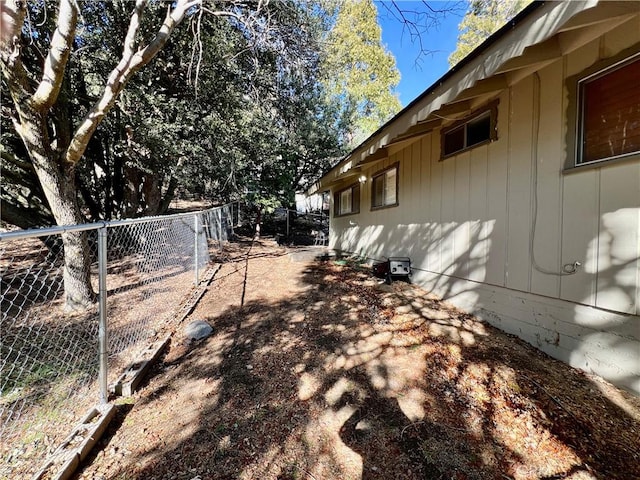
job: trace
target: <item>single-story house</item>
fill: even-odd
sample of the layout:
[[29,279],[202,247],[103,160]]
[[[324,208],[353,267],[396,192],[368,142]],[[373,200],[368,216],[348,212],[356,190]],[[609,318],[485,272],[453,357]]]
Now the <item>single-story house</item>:
[[378,260],[396,256],[410,256],[413,269],[412,281],[509,333],[513,333],[552,356],[599,375],[624,388],[640,393],[640,1],[593,1],[535,2],[492,36],[331,169],[307,193],[329,192],[332,204],[329,248]]

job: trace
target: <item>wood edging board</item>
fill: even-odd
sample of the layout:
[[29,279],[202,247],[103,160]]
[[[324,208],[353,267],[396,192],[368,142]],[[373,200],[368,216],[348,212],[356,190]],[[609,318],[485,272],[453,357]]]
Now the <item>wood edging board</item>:
[[172,336],[168,334],[164,339],[149,346],[141,355],[140,360],[130,365],[109,389],[116,395],[121,396],[131,396],[135,391],[137,387],[147,374],[150,368],[157,360],[161,354],[168,345]]
[[114,404],[106,404],[92,407],[73,430],[47,460],[41,469],[33,476],[31,480],[40,480],[47,473],[59,466],[53,475],[48,476],[52,480],[68,480],[101,437],[115,414],[116,408]]

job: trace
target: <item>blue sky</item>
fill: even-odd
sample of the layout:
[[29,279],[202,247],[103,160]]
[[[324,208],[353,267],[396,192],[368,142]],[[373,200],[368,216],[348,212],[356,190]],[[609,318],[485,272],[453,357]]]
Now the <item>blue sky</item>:
[[[382,36],[383,42],[396,58],[397,67],[401,74],[401,80],[397,88],[401,102],[404,107],[441,77],[449,69],[448,62],[448,57],[455,48],[458,32],[458,25],[462,18],[465,5],[459,2],[457,13],[438,14],[433,22],[421,36],[424,49],[431,53],[421,55],[419,42],[412,40],[406,26],[389,12],[380,0],[375,2],[378,9],[378,19],[382,29]],[[395,2],[404,12],[412,11],[427,12],[426,8],[421,1],[407,1]],[[441,1],[430,1],[429,4],[434,8],[442,8],[447,6],[447,2]],[[394,8],[389,2],[385,2],[389,8]]]

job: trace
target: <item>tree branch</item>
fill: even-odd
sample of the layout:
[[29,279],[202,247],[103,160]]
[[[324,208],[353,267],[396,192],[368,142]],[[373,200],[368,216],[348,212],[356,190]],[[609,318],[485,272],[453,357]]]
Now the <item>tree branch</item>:
[[31,105],[37,110],[50,108],[55,102],[61,87],[66,66],[69,58],[73,43],[77,23],[78,13],[76,3],[71,0],[61,0],[60,3],[57,22],[57,27],[52,37],[48,54],[44,64],[43,76],[31,100]]
[[135,52],[135,39],[140,27],[140,23],[147,0],[137,0],[127,33],[121,60],[109,76],[102,95],[89,111],[80,124],[73,137],[64,157],[65,161],[72,164],[76,164],[84,153],[91,137],[104,117],[115,103],[119,94],[133,75],[142,67],[150,62],[164,46],[173,30],[183,19],[188,11],[192,8],[200,5],[202,0],[178,0],[173,10],[168,12],[162,25],[156,35],[147,46]]
[[54,225],[55,221],[49,212],[45,210],[45,206],[36,205],[32,202],[25,201],[22,203],[17,202],[15,197],[3,198],[1,216],[2,221],[6,222],[24,229]]
[[[26,100],[31,96],[27,74],[22,61],[20,33],[26,19],[26,2],[19,2],[15,0],[8,0],[10,1],[0,3],[0,17],[2,29],[0,47],[0,66],[3,74],[6,79],[9,91],[18,111]],[[17,131],[20,132],[19,122],[12,116],[12,121],[16,127]]]
[[0,158],[5,161],[21,169],[28,171],[35,172],[34,168],[32,163],[25,161],[20,159],[10,152],[6,150],[0,146]]
[[20,36],[22,27],[25,21],[27,11],[26,6],[26,2],[20,2],[16,0],[3,0],[0,4],[0,29],[2,30],[0,34],[0,47],[8,52],[12,50],[12,46],[15,48],[20,42]]

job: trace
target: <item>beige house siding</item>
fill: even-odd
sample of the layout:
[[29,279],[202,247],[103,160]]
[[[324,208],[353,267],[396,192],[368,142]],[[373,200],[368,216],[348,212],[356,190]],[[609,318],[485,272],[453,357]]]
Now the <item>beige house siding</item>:
[[[411,256],[415,281],[507,331],[516,334],[555,357],[598,374],[629,389],[640,392],[640,188],[640,155],[594,168],[563,171],[575,154],[567,143],[568,115],[573,115],[566,81],[603,58],[609,57],[640,43],[640,21],[637,17],[526,77],[498,94],[498,140],[441,161],[439,128],[359,172],[368,178],[361,188],[360,214],[331,220],[330,247],[342,251],[359,253],[374,260],[392,256]],[[398,162],[398,206],[371,211],[371,174]],[[574,275],[561,275],[563,266],[577,262],[582,264]],[[537,214],[534,244],[531,235],[536,202]],[[331,188],[337,191],[353,178]],[[532,263],[532,251],[538,267]]]

